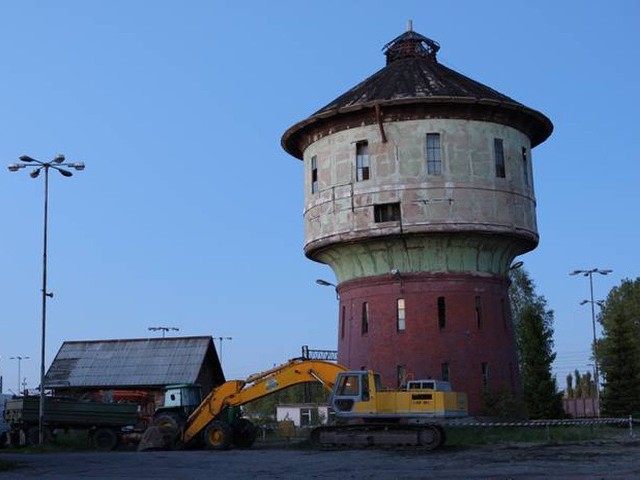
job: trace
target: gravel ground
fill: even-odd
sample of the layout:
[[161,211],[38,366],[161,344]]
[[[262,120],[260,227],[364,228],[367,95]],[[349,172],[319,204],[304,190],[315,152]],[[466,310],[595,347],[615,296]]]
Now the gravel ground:
[[320,479],[511,479],[640,479],[640,439],[627,439],[555,445],[551,444],[523,444],[461,448],[448,447],[438,451],[422,452],[407,450],[375,450],[319,451],[285,448],[269,448],[257,446],[249,450],[211,451],[133,452],[128,451],[106,452],[47,453],[43,454],[0,452],[0,459],[18,463],[18,468],[8,472],[0,472],[0,479],[22,479],[33,478],[60,479],[88,478],[97,479],[131,478],[144,479]]

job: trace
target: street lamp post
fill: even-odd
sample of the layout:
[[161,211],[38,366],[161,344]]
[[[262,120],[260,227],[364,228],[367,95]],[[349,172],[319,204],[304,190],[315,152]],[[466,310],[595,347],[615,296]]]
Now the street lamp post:
[[17,391],[19,395],[21,391],[20,387],[21,381],[21,361],[24,360],[30,359],[30,357],[28,356],[17,356],[13,357],[10,357],[10,359],[14,359],[18,360],[18,389]]
[[596,273],[602,275],[607,275],[613,271],[610,269],[601,269],[595,268],[587,270],[575,270],[569,274],[572,275],[581,275],[589,278],[590,290],[590,300],[584,300],[579,304],[583,305],[589,302],[591,305],[592,329],[593,337],[594,371],[595,390],[598,409],[598,417],[600,410],[600,396],[599,373],[599,363],[596,332],[595,311],[595,303],[602,303],[594,301],[593,288],[593,274]]
[[234,338],[227,336],[225,337],[213,337],[218,340],[219,340],[220,347],[219,350],[219,358],[221,366],[222,366],[222,342],[225,340],[231,340]]
[[332,283],[322,279],[316,279],[315,283],[321,286],[333,287],[336,295],[336,299],[340,300],[339,299],[339,294],[336,285]]
[[23,163],[7,165],[10,172],[15,172],[27,167],[33,167],[30,177],[34,179],[38,177],[41,171],[44,170],[44,210],[43,243],[43,266],[41,300],[42,306],[41,329],[41,349],[40,382],[39,423],[39,444],[44,445],[44,427],[43,423],[44,415],[45,390],[44,386],[45,368],[46,312],[46,305],[47,297],[52,298],[54,293],[47,291],[47,243],[48,221],[48,191],[49,169],[57,170],[62,176],[69,177],[73,176],[73,172],[61,167],[69,167],[79,171],[84,170],[85,164],[81,162],[65,163],[65,156],[60,154],[48,162],[42,162],[26,155],[19,156],[19,160]]

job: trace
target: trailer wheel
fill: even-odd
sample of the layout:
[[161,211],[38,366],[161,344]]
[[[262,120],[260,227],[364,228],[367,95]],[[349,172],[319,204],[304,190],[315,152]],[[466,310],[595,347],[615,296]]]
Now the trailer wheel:
[[118,444],[119,439],[117,433],[111,428],[103,427],[97,429],[93,434],[91,440],[94,447],[95,448],[102,451],[107,451],[114,450]]
[[[39,445],[39,427],[34,425],[27,428],[24,434],[25,436],[25,441],[27,446],[34,446]],[[43,427],[44,442],[45,444],[50,442],[52,438],[51,430],[47,427]]]
[[204,432],[204,440],[207,448],[215,450],[225,450],[229,449],[233,438],[233,430],[229,424],[221,421],[212,421],[206,428]]
[[233,441],[234,445],[240,448],[250,448],[255,441],[257,434],[257,429],[251,421],[245,418],[241,418],[234,424],[233,433]]
[[16,448],[21,446],[20,438],[21,436],[21,431],[19,430],[12,430],[8,433],[9,439],[9,446],[12,447]]

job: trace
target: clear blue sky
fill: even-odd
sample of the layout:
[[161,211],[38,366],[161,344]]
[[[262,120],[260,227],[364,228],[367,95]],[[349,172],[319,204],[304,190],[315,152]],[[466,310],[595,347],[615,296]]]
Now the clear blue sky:
[[[567,275],[573,269],[612,268],[613,275],[595,278],[595,296],[598,300],[623,279],[639,276],[638,213],[640,198],[639,95],[640,3],[633,0],[595,1],[373,1],[271,2],[82,0],[4,2],[0,9],[0,151],[6,165],[23,153],[46,161],[59,153],[88,166],[71,179],[52,174],[50,184],[49,287],[56,295],[48,304],[47,365],[64,341],[146,337],[150,326],[175,326],[181,335],[231,336],[222,346],[226,376],[240,378],[299,354],[301,345],[335,349],[337,301],[331,290],[314,284],[316,278],[334,279],[330,269],[303,257],[302,165],[279,147],[282,132],[384,66],[383,45],[404,31],[410,18],[415,30],[441,43],[439,58],[444,64],[548,115],[556,125],[553,136],[533,152],[541,243],[537,250],[520,258],[555,312],[556,369],[562,386],[567,370],[588,368],[591,334],[590,309],[578,303],[589,296],[588,280]],[[0,333],[0,370],[5,376],[5,392],[17,388],[17,363],[9,356],[31,356],[21,366],[29,387],[36,387],[39,377],[43,178],[33,181],[25,170],[14,174],[0,171]]]

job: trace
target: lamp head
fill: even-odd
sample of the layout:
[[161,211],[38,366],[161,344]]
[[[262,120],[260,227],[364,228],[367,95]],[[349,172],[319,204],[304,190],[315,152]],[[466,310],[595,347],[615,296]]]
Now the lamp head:
[[85,169],[85,164],[82,162],[75,162],[77,163],[72,163],[68,165],[78,171],[81,171]]
[[53,160],[53,162],[58,164],[64,162],[65,158],[66,157],[62,154],[58,154]]
[[580,305],[584,305],[588,303],[590,303],[590,301],[588,300],[582,300],[580,303]]
[[33,178],[37,178],[39,176],[40,172],[40,168],[36,168],[38,169],[34,169],[30,174],[30,177]]
[[60,173],[62,175],[66,177],[70,177],[73,176],[72,172],[69,171],[61,168],[56,168]]
[[14,164],[9,164],[8,167],[7,167],[10,172],[16,172],[20,169],[25,167],[24,165]]
[[31,157],[26,155],[23,155],[19,157],[19,160],[23,162],[29,163],[30,162],[37,162],[36,160]]

